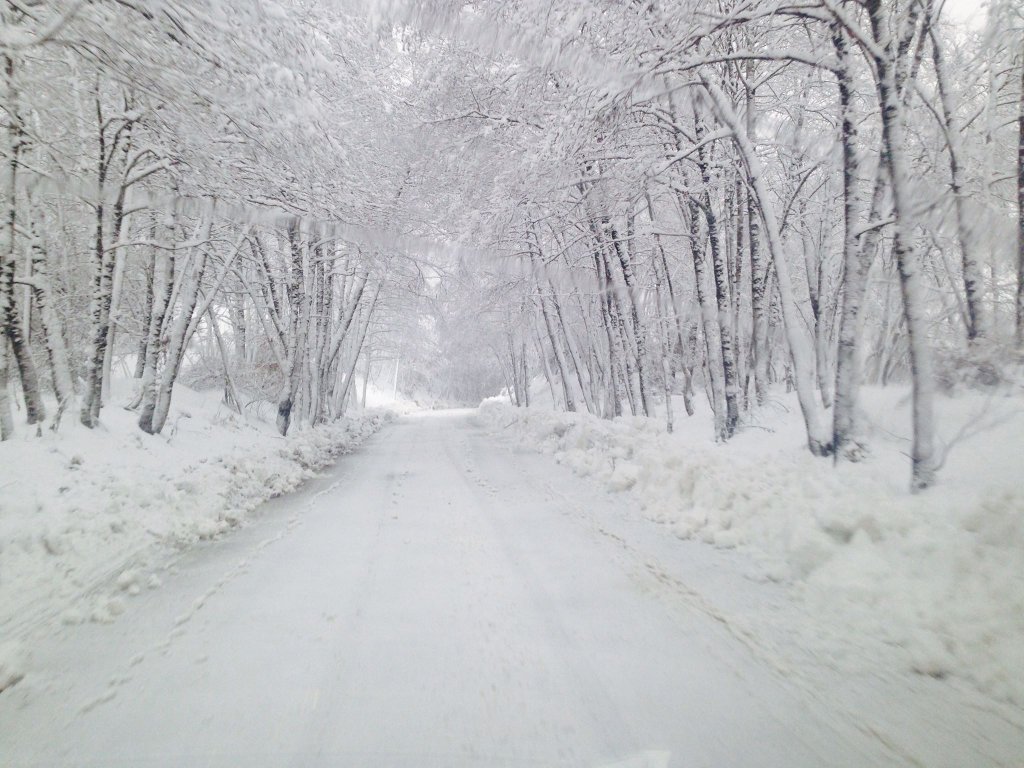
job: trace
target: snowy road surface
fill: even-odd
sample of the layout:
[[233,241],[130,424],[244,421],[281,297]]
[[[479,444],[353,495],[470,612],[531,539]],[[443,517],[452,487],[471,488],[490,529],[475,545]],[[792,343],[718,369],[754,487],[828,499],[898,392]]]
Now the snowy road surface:
[[791,609],[781,586],[754,582],[742,556],[675,539],[631,510],[629,499],[586,484],[542,455],[523,452],[484,432],[468,411],[404,417],[302,492],[270,503],[258,523],[180,556],[160,587],[128,600],[126,613],[114,623],[65,626],[33,641],[32,674],[0,697],[0,764],[7,766],[417,766],[716,766],[786,767],[1009,764],[1024,751],[1019,725],[968,692],[927,678],[850,675],[787,644],[786,631],[758,636],[740,620],[747,609],[784,616]]

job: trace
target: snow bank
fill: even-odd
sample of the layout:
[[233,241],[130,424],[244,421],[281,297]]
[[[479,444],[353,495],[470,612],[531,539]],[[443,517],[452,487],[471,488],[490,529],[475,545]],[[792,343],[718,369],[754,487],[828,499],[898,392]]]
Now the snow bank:
[[382,411],[366,411],[314,429],[293,430],[285,439],[276,434],[272,425],[253,418],[244,418],[220,404],[219,393],[198,393],[178,385],[170,419],[163,435],[148,436],[135,426],[136,414],[113,405],[104,410],[102,427],[88,431],[68,416],[60,431],[37,437],[24,428],[0,448],[0,637],[17,637],[39,621],[60,616],[66,622],[111,621],[125,609],[125,598],[161,583],[146,567],[161,546],[182,547],[215,536],[240,523],[262,502],[291,490],[378,429],[390,416]]
[[796,408],[779,408],[778,417],[745,432],[726,445],[714,445],[703,423],[694,432],[684,420],[671,435],[654,419],[622,418],[607,422],[587,415],[515,408],[494,399],[481,405],[480,415],[485,424],[508,431],[581,475],[602,480],[611,491],[630,491],[649,518],[669,526],[681,538],[694,537],[719,547],[742,547],[760,560],[768,578],[790,582],[828,631],[872,638],[895,648],[905,667],[936,677],[951,675],[965,678],[996,698],[1024,705],[1024,469],[1024,441],[1020,436],[1022,403],[1015,397],[996,403],[969,399],[943,401],[944,421],[962,440],[951,452],[938,487],[917,496],[907,493],[908,463],[901,431],[909,435],[906,401],[898,393],[877,391],[871,412],[884,414],[872,438],[874,453],[865,463],[835,467],[804,450]]

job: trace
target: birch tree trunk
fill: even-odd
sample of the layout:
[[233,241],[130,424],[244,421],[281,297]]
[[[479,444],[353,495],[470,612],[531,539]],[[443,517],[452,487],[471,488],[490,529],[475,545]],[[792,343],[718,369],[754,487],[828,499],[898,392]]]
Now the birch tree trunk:
[[[7,136],[7,160],[3,164],[5,177],[1,183],[6,206],[0,243],[0,334],[6,337],[19,372],[21,387],[26,408],[27,424],[35,424],[45,419],[45,410],[40,391],[38,376],[14,292],[14,281],[16,266],[17,185],[17,175],[24,136],[19,109],[14,58],[8,53],[4,57],[5,105],[8,119]],[[26,305],[26,311],[30,311],[30,305]]]
[[631,212],[628,217],[627,230],[627,243],[625,247],[619,242],[618,234],[613,225],[610,229],[611,241],[622,271],[629,307],[632,333],[636,351],[636,365],[640,403],[644,416],[650,416],[652,412],[649,400],[649,377],[647,371],[648,358],[647,345],[647,332],[641,320],[639,308],[639,296],[631,258],[629,253],[634,236],[633,216]]
[[211,308],[206,314],[207,321],[215,340],[221,359],[224,375],[224,403],[242,415],[242,402],[231,370],[230,357],[218,326],[218,320],[214,312]]
[[[688,344],[683,329],[681,314],[676,296],[676,292],[664,247],[660,236],[657,231],[653,206],[648,193],[646,198],[651,225],[655,232],[653,236],[656,254],[656,264],[661,266],[667,292],[667,298],[668,307],[672,317],[676,338],[676,344],[678,348],[679,368],[682,372],[684,377],[683,393],[684,403],[684,408],[688,416],[693,416],[695,411],[692,401],[692,378],[687,355]],[[673,344],[668,344],[666,349],[671,350]],[[655,267],[655,275],[659,271]]]
[[143,311],[141,316],[145,323],[143,331],[140,335],[137,348],[135,368],[133,378],[141,380],[144,374],[147,345],[149,337],[148,332],[148,322],[153,313],[155,297],[154,292],[154,284],[158,249],[156,245],[156,223],[155,216],[151,216],[149,232],[150,241],[154,244],[150,247],[149,258],[144,262],[145,295],[143,301]]
[[619,293],[610,261],[603,246],[600,251],[604,272],[606,289],[605,294],[607,308],[612,327],[616,331],[617,343],[621,352],[621,357],[623,376],[623,385],[632,415],[637,415],[639,411],[637,400],[638,396],[636,389],[637,377],[634,352],[631,348],[630,341]]
[[762,406],[767,402],[769,383],[769,328],[771,297],[769,286],[769,266],[766,261],[761,246],[760,220],[754,195],[747,195],[748,242],[751,276],[751,305],[752,319],[751,340],[754,375],[755,398],[758,404]]
[[174,383],[177,377],[187,344],[207,261],[207,252],[212,220],[208,220],[200,229],[199,243],[194,247],[194,258],[182,268],[183,276],[178,297],[180,308],[168,331],[164,364],[158,380],[144,395],[141,409],[139,425],[142,430],[152,434],[159,433],[164,427],[169,411]]
[[1017,164],[1017,203],[1018,207],[1017,250],[1016,320],[1016,337],[1018,349],[1024,352],[1024,46],[1021,47],[1020,88],[1018,107],[1018,141]]
[[[730,326],[728,283],[728,271],[719,236],[718,222],[713,209],[710,193],[710,175],[704,149],[698,149],[698,162],[703,188],[698,205],[702,209],[707,225],[712,262],[712,274],[715,291],[715,308],[717,316],[718,338],[721,349],[721,361],[723,377],[723,394],[725,408],[721,438],[727,440],[734,435],[739,418],[738,397],[739,393],[734,344]],[[701,120],[695,117],[695,137],[699,144],[705,133]]]
[[[663,395],[665,399],[665,411],[666,431],[671,434],[674,428],[673,403],[672,404],[673,390],[672,385],[673,373],[670,350],[671,336],[666,323],[662,322],[662,327],[658,335],[660,339],[663,383]],[[655,294],[659,315],[664,304],[664,297],[662,293],[662,280],[655,261]]]
[[38,373],[31,351],[28,340],[24,335],[20,311],[16,303],[12,301],[8,316],[6,335],[19,373],[26,410],[26,420],[29,425],[36,424],[44,420],[46,415],[44,403],[42,399]]
[[[576,408],[568,375],[566,362],[548,310],[544,291],[540,284],[539,275],[535,272],[536,282],[538,289],[541,312],[556,363],[558,375],[562,386],[565,408],[568,412],[575,412]],[[536,261],[536,254],[531,247],[531,258]],[[528,381],[523,384],[528,388]]]
[[291,256],[287,286],[287,297],[291,312],[290,325],[288,335],[288,359],[289,367],[286,373],[284,396],[279,400],[276,425],[281,435],[286,435],[291,424],[292,412],[299,387],[305,352],[306,324],[308,320],[307,301],[300,289],[304,274],[304,260],[303,256],[307,249],[302,245],[297,225],[292,225],[287,232]]
[[[748,191],[745,197],[747,235],[746,242],[748,250],[751,287],[751,345],[755,398],[758,405],[763,406],[767,402],[769,383],[769,316],[771,301],[771,294],[769,278],[770,271],[761,242],[761,228],[756,196]],[[744,88],[745,108],[745,130],[748,136],[752,133],[755,121],[755,94],[748,85]],[[747,71],[748,81],[753,73]]]
[[857,200],[857,176],[859,168],[856,153],[857,128],[853,113],[849,60],[849,46],[845,33],[837,24],[833,24],[833,41],[837,62],[836,73],[838,84],[840,111],[840,135],[843,163],[843,193],[844,219],[842,301],[836,368],[836,381],[833,411],[833,444],[835,458],[857,458],[859,451],[855,429],[856,412],[861,374],[859,349],[860,343],[859,315],[867,283],[867,269],[855,230],[859,215]]
[[174,259],[173,252],[166,253],[155,249],[154,256],[152,287],[153,298],[146,331],[145,353],[139,390],[132,407],[137,408],[143,406],[138,425],[145,431],[152,432],[152,423],[157,395],[157,372],[163,345],[162,338],[170,298],[173,279]]
[[[91,429],[97,425],[102,404],[104,367],[110,328],[110,315],[113,297],[113,278],[116,261],[115,257],[116,251],[108,251],[106,247],[105,225],[106,211],[105,203],[106,191],[106,180],[118,141],[116,135],[112,146],[108,148],[106,132],[108,121],[104,116],[98,84],[95,91],[95,102],[97,133],[97,149],[95,221],[93,252],[90,266],[93,277],[93,291],[90,304],[91,339],[86,358],[85,385],[80,414],[80,422]],[[119,231],[123,217],[123,189],[115,205],[114,217],[115,227]]]
[[131,145],[131,133],[133,122],[129,121],[125,124],[124,138],[117,148],[123,156],[123,171],[113,212],[110,241],[111,242],[108,267],[111,273],[110,302],[106,312],[105,323],[107,327],[107,335],[104,343],[102,372],[101,373],[100,402],[108,397],[109,393],[114,347],[117,330],[116,319],[121,301],[126,255],[121,241],[126,219],[126,199],[131,183],[129,177],[131,166],[128,161]]
[[[6,332],[14,305],[15,244],[17,217],[17,207],[16,203],[18,158],[21,139],[17,116],[17,93],[14,81],[14,62],[11,54],[5,54],[3,58],[4,100],[9,112],[7,130],[3,133],[6,159],[0,165],[0,188],[2,188],[4,204],[2,220],[0,224],[0,344],[5,361],[7,347]],[[7,378],[3,383],[6,398]],[[5,23],[6,17],[0,17]]]
[[554,384],[554,376],[551,370],[548,358],[539,329],[535,323],[533,323],[534,334],[533,335],[538,357],[540,361],[545,380],[548,385],[552,403],[557,408],[558,399]]
[[880,0],[870,0],[866,3],[875,42],[882,48],[882,55],[874,56],[882,121],[882,161],[889,170],[895,219],[893,237],[893,250],[899,275],[908,340],[912,379],[913,407],[912,475],[911,489],[918,492],[933,484],[936,467],[934,436],[934,385],[931,351],[929,346],[926,297],[923,293],[921,256],[913,248],[910,218],[912,201],[905,155],[902,108],[897,82],[897,59],[892,31],[887,28],[887,15]]
[[4,335],[0,333],[0,442],[10,439],[14,433],[14,423],[9,391],[9,363],[8,343]]
[[607,344],[608,378],[608,395],[611,407],[605,414],[609,417],[616,417],[622,414],[622,398],[619,381],[619,365],[610,306],[609,290],[604,271],[603,259],[600,253],[600,244],[595,242],[593,258],[597,277],[599,310],[602,320]]
[[74,397],[74,388],[63,331],[63,326],[53,304],[52,284],[49,278],[48,258],[36,228],[35,222],[31,221],[30,226],[32,262],[33,266],[32,291],[45,339],[47,356],[50,364],[54,389],[59,404],[51,428],[56,429],[63,413]]
[[710,400],[714,414],[715,438],[720,441],[727,440],[730,435],[727,424],[727,409],[721,345],[718,306],[713,302],[709,288],[712,278],[708,273],[700,224],[701,213],[699,204],[691,198],[687,201],[690,226],[690,244],[696,290],[704,331]]
[[758,202],[777,281],[782,315],[792,363],[794,382],[806,428],[809,448],[813,455],[827,455],[831,450],[830,430],[826,427],[823,410],[816,398],[813,353],[803,330],[785,252],[769,194],[765,182],[761,163],[744,129],[740,124],[727,98],[718,85],[704,78],[701,82],[709,93],[722,120],[730,129],[746,165],[751,186]]
[[974,234],[970,230],[964,192],[965,185],[959,127],[955,118],[954,107],[948,88],[947,74],[939,39],[934,30],[930,29],[932,55],[950,169],[950,189],[952,193],[956,217],[957,240],[961,251],[963,280],[966,314],[965,321],[968,343],[973,343],[989,335],[989,322],[985,308],[983,292],[984,280],[980,262],[978,258]]
[[344,389],[340,398],[341,408],[340,414],[344,414],[346,400],[350,390],[357,362],[363,346],[365,339],[381,289],[381,282],[375,286],[374,291],[366,310],[366,320],[359,324],[359,334],[354,344],[351,359],[345,379]]

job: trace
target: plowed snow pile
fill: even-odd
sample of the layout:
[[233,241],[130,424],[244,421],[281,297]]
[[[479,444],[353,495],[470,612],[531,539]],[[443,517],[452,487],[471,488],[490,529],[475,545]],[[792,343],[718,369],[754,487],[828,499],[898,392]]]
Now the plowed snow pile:
[[515,408],[494,399],[480,406],[481,419],[571,468],[575,473],[600,479],[613,491],[630,491],[649,518],[670,527],[681,538],[696,537],[715,546],[745,548],[762,562],[766,577],[791,583],[819,622],[831,632],[880,640],[895,649],[906,668],[938,677],[955,674],[999,699],[1024,704],[1024,441],[1021,437],[1023,403],[1015,396],[969,396],[941,401],[940,416],[949,451],[936,488],[914,496],[908,489],[908,408],[904,392],[877,390],[865,393],[875,417],[869,457],[861,463],[834,468],[829,460],[815,459],[803,448],[797,406],[780,399],[774,413],[722,446],[710,442],[711,427],[699,417],[680,417],[674,434],[668,434],[660,420],[622,417],[609,422],[584,414]]
[[366,411],[314,429],[294,429],[283,439],[271,424],[254,417],[244,418],[221,404],[218,392],[197,393],[178,384],[169,422],[162,435],[145,435],[136,425],[137,415],[113,404],[104,410],[101,428],[86,430],[69,413],[57,434],[46,430],[38,437],[25,427],[13,439],[0,444],[0,639],[14,637],[35,621],[60,615],[65,622],[109,621],[124,609],[123,598],[160,583],[145,567],[159,547],[182,547],[214,536],[243,521],[261,502],[291,490],[378,429],[388,417],[383,411]]

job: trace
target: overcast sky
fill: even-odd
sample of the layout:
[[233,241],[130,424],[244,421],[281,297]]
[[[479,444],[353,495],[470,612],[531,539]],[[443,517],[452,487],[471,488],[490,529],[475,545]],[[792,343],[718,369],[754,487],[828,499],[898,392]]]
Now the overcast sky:
[[984,20],[985,12],[983,0],[946,0],[944,7],[944,14],[950,19],[974,27],[980,26]]

